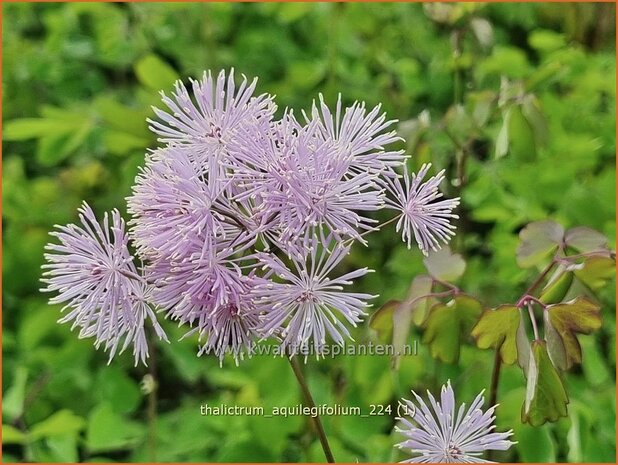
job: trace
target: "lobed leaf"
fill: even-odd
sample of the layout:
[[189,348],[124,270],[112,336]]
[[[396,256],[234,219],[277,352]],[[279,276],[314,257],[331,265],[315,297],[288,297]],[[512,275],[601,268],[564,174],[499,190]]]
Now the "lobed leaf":
[[583,253],[597,251],[606,251],[608,246],[606,237],[594,229],[586,227],[577,227],[570,229],[566,232],[564,240],[566,245],[573,248],[577,251]]
[[519,235],[520,239],[520,243],[517,252],[517,261],[520,266],[525,268],[539,264],[545,260],[556,251],[564,236],[564,228],[560,225],[552,221],[537,221],[529,224],[522,229]]
[[575,363],[581,363],[582,357],[581,347],[577,338],[577,334],[588,334],[601,327],[600,308],[596,303],[582,297],[580,297],[569,302],[548,306],[544,312],[545,332],[545,337],[549,354],[554,365],[558,368],[564,370],[568,369]]
[[425,330],[423,334],[422,342],[429,345],[431,356],[447,363],[453,363],[458,362],[462,340],[469,334],[471,329],[481,312],[482,308],[481,303],[476,299],[467,295],[460,295],[445,304],[440,303],[433,306],[425,323]]
[[477,323],[472,330],[472,335],[475,340],[478,347],[482,349],[493,348],[500,351],[501,360],[506,364],[514,364],[518,359],[518,333],[523,324],[520,309],[513,305],[503,305],[495,309],[485,310]]

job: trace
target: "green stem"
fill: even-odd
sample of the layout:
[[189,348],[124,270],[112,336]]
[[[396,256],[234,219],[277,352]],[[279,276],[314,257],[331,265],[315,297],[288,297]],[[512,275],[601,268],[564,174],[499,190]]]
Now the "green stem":
[[552,269],[556,262],[555,260],[552,260],[543,271],[535,280],[524,293],[523,296],[532,295],[533,293],[546,277]]
[[[299,363],[297,357],[291,355],[288,359],[299,384],[306,403],[313,411],[317,410],[316,406],[306,381]],[[335,461],[325,432],[319,415],[310,417],[313,422],[319,439],[328,463],[335,463]]]
[[149,346],[151,350],[151,356],[148,371],[149,371],[148,375],[151,379],[149,380],[152,384],[150,391],[148,393],[147,417],[148,431],[148,437],[147,441],[148,445],[148,454],[150,462],[156,462],[157,437],[157,402],[158,404],[157,393],[158,386],[157,379],[157,356],[154,331],[148,333],[150,341],[149,342]]
[[462,52],[462,42],[464,30],[458,29],[453,32],[454,44],[454,48],[453,52],[455,61],[454,82],[454,100],[456,104],[462,104],[463,102],[464,85],[463,80],[463,74],[460,65],[459,60],[461,56]]
[[[502,363],[500,353],[500,347],[497,347],[495,351],[494,363],[491,382],[490,388],[489,401],[489,406],[491,407],[497,404],[497,393],[498,389],[501,370]],[[493,451],[489,450],[487,452],[486,459],[493,462]]]
[[491,383],[490,387],[489,404],[490,407],[496,405],[497,401],[497,394],[501,369],[501,359],[499,347],[498,347],[495,352],[494,362]]

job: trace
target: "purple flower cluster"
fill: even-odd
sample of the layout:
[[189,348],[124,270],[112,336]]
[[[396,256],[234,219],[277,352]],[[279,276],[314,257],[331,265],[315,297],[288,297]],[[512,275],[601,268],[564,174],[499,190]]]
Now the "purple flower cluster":
[[[82,209],[84,229],[69,225],[55,234],[63,245],[50,245],[44,290],[60,292],[52,301],[65,302],[70,312],[63,319],[81,328],[80,337],[95,336],[97,345],[103,343],[113,356],[122,338],[122,350],[133,342],[136,361],[147,356],[143,321],[150,319],[159,337],[165,337],[154,317],[153,308],[167,317],[190,327],[188,334],[198,334],[202,353],[213,353],[221,359],[229,352],[238,360],[259,340],[273,336],[291,355],[312,346],[318,354],[328,337],[340,345],[350,336],[347,326],[361,322],[372,295],[349,292],[345,288],[369,270],[351,271],[332,277],[355,241],[366,244],[366,234],[380,228],[373,212],[383,209],[395,210],[397,227],[410,248],[413,237],[424,254],[448,241],[455,231],[450,222],[459,199],[442,200],[438,187],[444,176],[442,172],[424,182],[430,168],[426,164],[418,175],[408,174],[404,152],[387,148],[400,139],[378,106],[369,110],[360,102],[344,109],[339,98],[333,113],[321,98],[300,119],[289,109],[277,120],[275,101],[267,94],[255,96],[256,79],[249,83],[245,77],[237,87],[233,73],[220,72],[216,79],[209,73],[191,84],[191,91],[178,81],[171,96],[162,95],[167,110],[154,109],[158,119],[148,122],[164,146],[148,153],[127,203],[132,218],[127,238],[122,221],[114,211],[110,237],[107,215],[99,226],[88,206]],[[142,266],[137,270],[128,249],[129,237]]]

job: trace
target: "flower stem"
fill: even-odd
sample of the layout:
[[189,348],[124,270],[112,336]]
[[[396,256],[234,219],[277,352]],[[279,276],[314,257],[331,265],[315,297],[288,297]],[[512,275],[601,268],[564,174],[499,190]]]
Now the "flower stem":
[[[498,389],[501,370],[502,363],[500,353],[500,347],[498,346],[495,351],[494,363],[493,368],[490,388],[489,399],[489,407],[493,406],[497,404],[497,393]],[[493,455],[495,452],[491,450],[486,450],[486,459],[493,462]]]
[[[299,384],[306,403],[313,410],[315,410],[316,405],[311,394],[299,363],[297,357],[291,355],[288,359]],[[328,463],[335,463],[335,461],[322,424],[320,417],[317,415],[311,417],[315,427],[322,447]]]
[[545,279],[556,263],[556,261],[552,260],[542,272],[524,293],[524,296],[528,295],[532,295],[536,289],[543,281]]
[[501,364],[500,347],[497,347],[495,353],[494,363],[491,382],[490,388],[489,403],[489,407],[496,405],[497,401],[497,392],[498,388],[501,369]]
[[148,369],[148,376],[150,376],[152,383],[152,387],[148,394],[147,414],[148,434],[147,439],[149,462],[156,462],[157,456],[157,406],[158,402],[157,395],[157,390],[158,386],[157,379],[157,358],[154,332],[149,332],[148,336],[150,340],[149,345],[152,352]]

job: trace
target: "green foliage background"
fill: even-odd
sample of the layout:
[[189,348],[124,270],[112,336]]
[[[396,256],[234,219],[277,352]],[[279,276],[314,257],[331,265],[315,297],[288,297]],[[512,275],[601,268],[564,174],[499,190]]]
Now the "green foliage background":
[[[53,224],[76,221],[76,209],[84,198],[98,210],[121,209],[146,148],[157,145],[145,122],[159,96],[177,77],[200,76],[204,69],[230,68],[260,78],[259,91],[276,94],[280,107],[307,108],[320,91],[331,104],[341,91],[344,101],[365,100],[371,106],[381,102],[389,117],[398,119],[415,167],[428,160],[449,173],[448,195],[462,195],[461,222],[454,246],[469,262],[461,287],[491,306],[515,301],[536,272],[516,267],[517,232],[529,221],[551,218],[568,227],[585,224],[615,238],[615,6],[610,4],[465,4],[424,6],[420,4],[3,4],[3,412],[3,461],[323,461],[323,454],[306,418],[202,417],[199,405],[292,406],[301,401],[292,373],[285,359],[255,358],[236,366],[228,360],[222,369],[214,358],[196,358],[196,345],[190,341],[155,346],[158,411],[149,414],[149,398],[140,387],[149,368],[134,367],[129,353],[106,365],[106,357],[56,323],[60,311],[38,293],[43,247]],[[571,400],[568,418],[536,428],[519,423],[525,384],[519,368],[504,367],[499,392],[498,429],[514,429],[518,446],[496,458],[502,461],[615,461],[615,284],[601,293],[603,328],[582,339],[584,364],[565,375]],[[450,378],[460,401],[468,401],[489,384],[493,355],[466,343],[457,366],[434,361],[422,344],[417,355],[403,358],[399,372],[391,372],[389,357],[342,357],[307,363],[306,372],[317,402],[361,407],[367,414],[371,404],[388,404],[412,390],[433,390]],[[392,298],[403,298],[412,277],[424,271],[420,252],[407,250],[391,227],[372,237],[370,249],[357,248],[350,257],[349,266],[368,266],[378,271],[357,285],[366,292],[380,293],[377,306]],[[394,414],[368,417],[325,417],[324,422],[338,461],[392,461],[404,458],[391,446],[400,439],[393,433]],[[530,95],[539,110],[533,117],[523,115],[521,104]],[[354,333],[359,342],[371,337],[366,324]],[[183,332],[165,323],[173,341]]]

